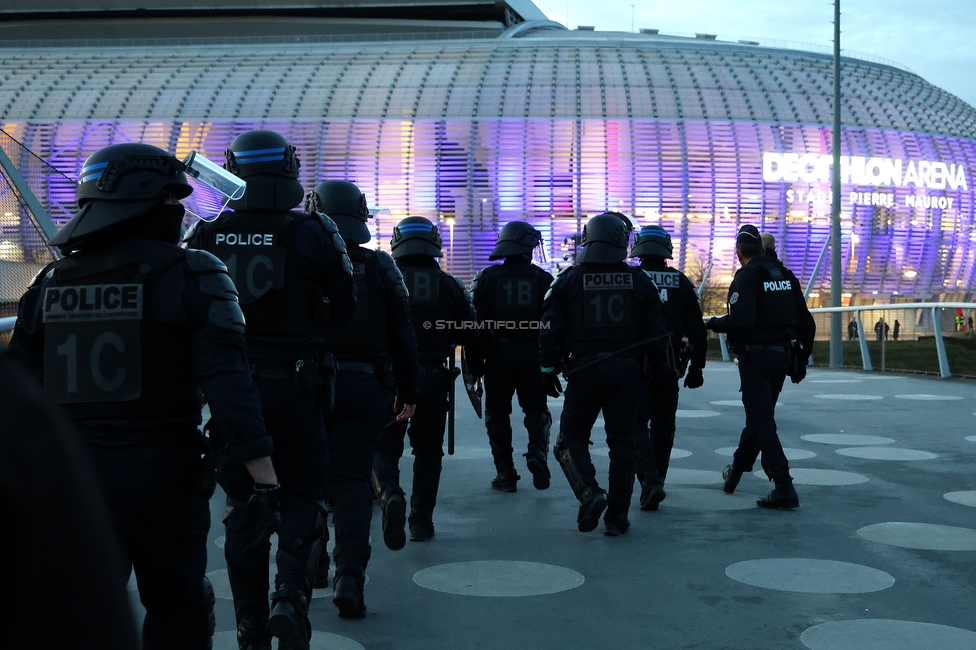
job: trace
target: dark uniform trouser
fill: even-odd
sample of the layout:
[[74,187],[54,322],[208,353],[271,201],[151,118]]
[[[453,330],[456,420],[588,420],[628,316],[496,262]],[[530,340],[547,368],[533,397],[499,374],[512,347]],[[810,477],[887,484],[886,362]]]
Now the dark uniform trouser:
[[584,488],[598,486],[588,447],[592,428],[601,409],[604,417],[610,461],[607,502],[611,511],[625,511],[629,508],[635,476],[637,455],[634,439],[637,423],[637,409],[638,391],[644,390],[644,382],[640,379],[637,360],[632,358],[612,358],[572,375],[567,380],[563,409],[560,421],[560,431],[556,444],[557,454],[567,450]]
[[415,413],[408,423],[398,423],[386,429],[381,433],[374,462],[374,471],[380,491],[403,494],[399,481],[398,462],[404,451],[404,435],[408,436],[414,457],[410,523],[430,524],[436,501],[442,466],[444,436],[448,405],[447,394],[453,377],[443,364],[422,361],[419,376],[419,397]]
[[[319,555],[319,546],[325,525],[325,514],[322,490],[328,470],[328,443],[319,397],[315,395],[298,396],[287,378],[267,379],[258,374],[257,385],[261,395],[265,423],[275,447],[272,459],[281,489],[280,515],[282,520],[278,535],[276,590],[287,584],[299,589],[307,598],[311,597],[311,581]],[[224,520],[226,528],[225,557],[238,620],[266,621],[270,612],[268,570],[271,542],[246,554],[244,550],[255,538],[256,525],[246,521],[246,504],[253,491],[253,480],[242,463],[224,467],[219,481],[229,498]]]
[[209,503],[195,494],[194,489],[200,465],[199,451],[152,446],[112,447],[89,445],[88,450],[110,506],[114,526],[122,546],[126,565],[134,568],[141,600],[146,609],[142,635],[144,650],[210,649],[214,629],[214,592],[206,577],[207,553],[207,537],[210,525]]
[[761,452],[761,465],[768,477],[776,482],[789,480],[789,465],[778,436],[774,416],[775,406],[783,385],[790,362],[789,348],[784,344],[782,349],[748,349],[739,358],[740,389],[746,417],[746,425],[742,432],[738,447],[734,453],[733,467],[744,472],[751,472],[755,461]]
[[510,419],[513,395],[517,395],[519,405],[524,414],[523,423],[528,433],[528,454],[539,453],[544,459],[548,452],[550,431],[552,420],[547,404],[547,397],[542,385],[542,376],[538,354],[538,339],[522,341],[500,341],[488,363],[484,377],[486,397],[485,408],[485,423],[496,470],[514,466],[513,459],[513,432]]
[[330,425],[329,445],[331,460],[328,493],[334,505],[333,521],[336,539],[333,557],[336,568],[336,578],[346,573],[362,576],[370,556],[369,534],[372,514],[372,499],[371,475],[375,445],[380,430],[392,420],[392,394],[384,389],[380,377],[373,373],[343,368],[341,361],[336,383],[335,407],[329,417]]
[[665,480],[668,468],[676,430],[676,415],[679,393],[678,379],[673,377],[664,380],[652,379],[645,390],[640,390],[638,398],[638,423],[636,444],[638,451],[638,465],[637,469],[638,479],[644,473],[652,474],[652,465],[662,484]]

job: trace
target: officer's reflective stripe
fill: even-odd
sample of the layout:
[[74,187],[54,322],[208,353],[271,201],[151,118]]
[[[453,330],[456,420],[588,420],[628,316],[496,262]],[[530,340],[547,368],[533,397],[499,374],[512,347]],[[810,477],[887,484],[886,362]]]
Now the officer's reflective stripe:
[[421,224],[408,224],[398,226],[398,229],[401,233],[406,232],[432,232],[436,226],[431,225]]
[[43,312],[43,322],[48,323],[80,321],[111,320],[142,320],[143,306],[143,286],[138,284],[107,284],[103,285],[87,285],[63,287],[49,287],[45,289]]
[[284,160],[285,148],[274,148],[270,149],[266,149],[235,152],[234,156],[239,164],[249,164],[261,162],[271,162]]
[[109,162],[105,162],[101,163],[98,163],[84,167],[81,171],[80,176],[81,177],[79,183],[84,183],[99,178],[103,170],[108,166]]

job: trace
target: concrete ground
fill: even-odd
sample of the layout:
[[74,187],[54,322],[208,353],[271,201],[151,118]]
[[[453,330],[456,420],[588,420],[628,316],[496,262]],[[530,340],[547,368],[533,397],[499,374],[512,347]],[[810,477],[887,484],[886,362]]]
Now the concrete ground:
[[[317,590],[311,606],[312,649],[540,648],[865,649],[976,649],[976,509],[976,382],[849,371],[812,370],[801,385],[786,384],[777,413],[780,437],[787,452],[802,506],[791,512],[757,509],[755,499],[772,489],[757,463],[757,476],[745,475],[734,496],[721,492],[721,476],[744,422],[734,364],[710,362],[700,390],[682,390],[675,446],[666,497],[658,512],[641,512],[633,503],[630,532],[620,538],[576,531],[577,503],[557,464],[551,460],[552,488],[537,492],[520,457],[516,464],[523,478],[515,495],[488,489],[494,471],[483,426],[466,402],[458,404],[457,454],[445,458],[433,539],[393,553],[382,544],[379,510],[374,511],[373,554],[366,587],[367,617],[362,620],[338,619],[329,590]],[[236,648],[233,611],[222,552],[222,493],[213,500],[209,574],[217,592],[215,650]],[[608,461],[602,422],[598,420],[591,449],[601,483],[605,486]],[[411,456],[400,461],[404,484],[409,493]],[[524,452],[525,432],[516,427],[516,454]],[[562,400],[553,400],[555,441]]]

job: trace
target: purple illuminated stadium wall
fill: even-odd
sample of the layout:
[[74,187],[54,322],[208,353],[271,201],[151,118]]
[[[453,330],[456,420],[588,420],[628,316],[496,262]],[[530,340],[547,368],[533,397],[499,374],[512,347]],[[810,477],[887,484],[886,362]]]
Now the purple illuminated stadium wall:
[[[144,141],[183,155],[195,148],[218,162],[235,134],[254,127],[278,130],[298,147],[306,190],[328,178],[349,178],[363,189],[371,205],[387,207],[374,226],[381,246],[387,249],[394,224],[406,215],[422,215],[440,222],[449,270],[466,280],[485,264],[499,227],[510,220],[526,218],[542,230],[557,264],[569,254],[580,221],[609,209],[635,214],[642,222],[659,222],[673,234],[676,264],[694,276],[712,261],[712,283],[723,284],[733,270],[733,235],[742,223],[754,223],[776,235],[781,255],[806,283],[829,233],[830,202],[787,202],[791,190],[829,190],[829,183],[763,183],[763,152],[829,154],[830,130],[821,126],[781,125],[746,122],[629,120],[509,120],[414,120],[179,122],[40,122],[5,124],[4,129],[71,177],[76,177],[85,157],[111,142]],[[849,192],[883,191],[871,186],[843,185],[844,291],[868,296],[970,294],[976,284],[976,240],[973,175],[976,170],[976,142],[908,132],[845,128],[843,155],[938,161],[964,165],[968,189],[883,188],[896,196],[893,207],[848,204]],[[65,220],[74,209],[74,186],[52,177],[46,198],[55,221]],[[908,207],[907,195],[952,197],[952,209]],[[213,198],[197,192],[195,210],[205,213],[214,210]],[[826,263],[816,285],[827,287],[831,271]]]

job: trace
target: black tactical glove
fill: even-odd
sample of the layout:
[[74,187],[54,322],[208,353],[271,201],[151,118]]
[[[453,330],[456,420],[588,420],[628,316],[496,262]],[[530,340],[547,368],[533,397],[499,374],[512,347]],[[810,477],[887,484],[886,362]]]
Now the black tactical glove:
[[558,398],[561,394],[563,390],[557,374],[555,371],[543,372],[542,386],[547,395],[554,398]]
[[695,365],[691,365],[688,371],[683,384],[685,388],[694,389],[701,387],[704,384],[702,368]]
[[705,325],[707,330],[714,330],[716,324],[720,319],[717,317],[710,317]]
[[244,554],[248,554],[269,543],[271,535],[279,530],[281,521],[279,512],[280,500],[280,484],[271,485],[259,483],[255,483],[254,493],[250,498],[247,504],[245,520],[243,526],[246,530],[253,527],[256,531],[254,539],[244,548]]
[[789,374],[792,383],[798,384],[806,377],[807,371],[808,356],[799,343],[794,343],[791,352],[791,366]]

